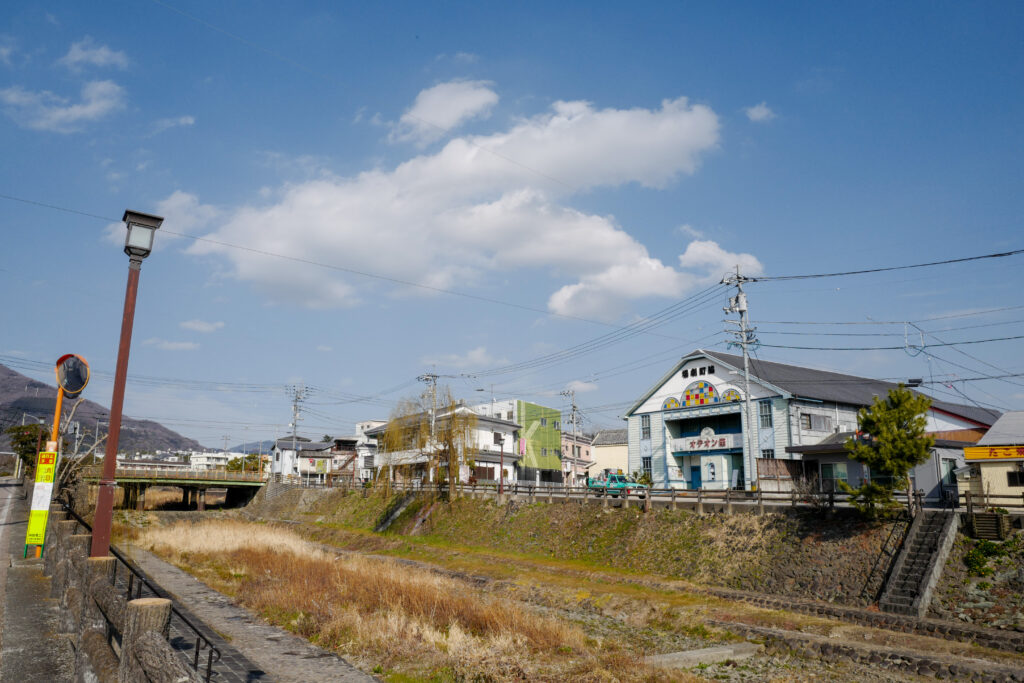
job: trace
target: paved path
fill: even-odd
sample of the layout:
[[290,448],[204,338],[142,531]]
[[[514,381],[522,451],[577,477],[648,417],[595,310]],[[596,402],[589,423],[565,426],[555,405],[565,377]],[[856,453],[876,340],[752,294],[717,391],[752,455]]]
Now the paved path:
[[73,654],[69,640],[57,634],[58,608],[57,601],[49,598],[50,581],[42,575],[41,559],[23,560],[29,503],[21,487],[13,477],[0,478],[0,567],[0,582],[5,592],[0,608],[2,619],[0,627],[0,681],[10,681],[18,683],[68,681],[73,679]]
[[128,547],[127,551],[134,562],[164,590],[188,607],[189,611],[217,632],[226,636],[232,646],[258,665],[263,670],[248,680],[271,680],[292,683],[305,683],[313,681],[367,682],[377,679],[360,671],[338,656],[286,631],[267,624],[247,610],[234,604],[230,598],[210,588],[190,575],[144,550],[136,547]]

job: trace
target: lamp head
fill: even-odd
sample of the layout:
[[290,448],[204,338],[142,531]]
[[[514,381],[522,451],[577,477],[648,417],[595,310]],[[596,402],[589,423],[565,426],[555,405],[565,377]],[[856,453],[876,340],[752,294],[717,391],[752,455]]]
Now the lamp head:
[[163,217],[134,211],[126,210],[122,219],[127,225],[127,235],[124,250],[129,256],[141,259],[147,257],[152,250],[155,232],[162,225]]

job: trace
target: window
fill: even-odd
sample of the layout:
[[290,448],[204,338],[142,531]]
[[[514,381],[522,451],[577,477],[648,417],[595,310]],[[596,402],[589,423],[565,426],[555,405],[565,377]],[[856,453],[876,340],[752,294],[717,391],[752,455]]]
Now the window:
[[503,443],[503,439],[502,434],[497,432],[493,432],[493,445],[500,445]]
[[553,425],[554,429],[559,430],[560,430],[560,421],[557,421],[557,420],[553,422]]
[[832,431],[832,417],[824,415],[818,415],[807,413],[800,413],[800,425],[801,429],[813,431]]
[[1011,471],[1007,472],[1007,483],[1008,487],[1024,487],[1024,470],[1018,470],[1016,471]]
[[546,447],[542,447],[541,452],[542,457],[546,457],[548,454],[548,450]]
[[649,477],[651,476],[652,466],[652,457],[641,457],[641,467],[644,473]]
[[708,477],[706,478],[710,481],[714,481],[716,472],[714,463],[707,463],[707,471]]
[[280,460],[280,452],[275,452],[275,462],[279,462]]
[[508,421],[513,421],[513,411],[508,411],[506,415],[507,422]]
[[775,453],[774,449],[762,449],[761,454],[762,459],[775,459]]
[[651,437],[651,432],[650,415],[641,415],[641,439],[645,440],[649,440]]
[[701,367],[700,369],[699,367],[699,374],[701,375],[705,375],[706,371],[706,369],[705,367]]
[[807,413],[801,413],[799,417],[800,417],[800,428],[802,429],[811,430],[811,415]]
[[837,483],[838,481],[847,482],[848,480],[847,463],[821,463],[821,476],[822,490],[826,492],[841,490]]
[[707,370],[707,374],[714,374],[715,372],[715,367],[713,366],[708,366]]
[[683,378],[687,378],[689,375],[689,371],[688,369],[684,369],[683,371],[682,369],[682,376]]
[[546,417],[542,417],[541,419],[540,417],[540,426],[542,427],[546,427],[547,425],[547,419]]
[[762,401],[758,403],[759,427],[763,429],[773,427],[772,407],[770,401]]

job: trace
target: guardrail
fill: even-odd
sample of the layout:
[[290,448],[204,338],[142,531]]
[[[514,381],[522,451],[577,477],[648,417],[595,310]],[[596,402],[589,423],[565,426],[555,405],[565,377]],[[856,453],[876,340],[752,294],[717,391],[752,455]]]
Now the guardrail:
[[[668,506],[675,510],[678,506],[693,507],[699,512],[717,510],[731,513],[734,508],[757,508],[762,511],[766,507],[804,507],[827,508],[850,507],[850,495],[842,492],[778,492],[758,490],[750,491],[732,489],[716,490],[702,489],[690,490],[666,488],[621,490],[557,484],[513,482],[506,482],[503,487],[505,496],[534,501],[573,501],[598,503],[611,501],[627,506],[631,504]],[[390,484],[392,490],[410,492],[448,493],[448,484],[416,481],[397,481]],[[458,495],[474,497],[480,496],[493,497],[498,496],[498,484],[489,483],[457,484]],[[909,510],[915,510],[923,505],[923,492],[918,492],[908,497],[905,492],[894,493],[895,501]],[[297,478],[276,476],[275,481],[310,488],[327,488],[322,482],[304,482]],[[361,483],[342,482],[333,484],[333,488],[364,488]]]
[[[115,473],[115,480],[140,478],[149,479],[173,479],[195,481],[255,482],[263,482],[267,477],[267,473],[217,470],[180,470],[156,468],[126,468],[118,467]],[[82,477],[88,479],[99,479],[102,475],[102,467],[83,468]]]
[[[99,558],[87,557],[91,543],[91,526],[70,508],[61,504],[53,504],[50,509],[47,535],[48,541],[44,558],[44,574],[52,577],[51,596],[59,600],[61,608],[61,630],[69,635],[76,650],[76,679],[107,681],[147,680],[210,681],[213,663],[221,658],[221,653],[201,630],[176,608],[167,594],[149,580],[139,568],[115,548],[111,546],[111,556]],[[191,669],[168,642],[172,620],[177,620],[177,630],[192,634],[195,640]],[[204,678],[199,675],[200,652],[207,652]]]
[[1014,511],[1024,513],[1024,493],[1017,495],[1002,495],[976,494],[969,491],[960,494],[959,499],[969,514],[1001,508],[1005,509],[1009,512]]
[[[627,495],[616,490],[540,482],[506,481],[504,485],[504,495],[518,499],[562,501],[601,502],[604,497],[628,505],[632,504],[695,508],[699,512],[712,510],[730,512],[739,509],[781,507],[831,509],[852,507],[852,495],[841,491],[779,491],[726,489],[720,490],[696,489],[654,488],[645,490],[633,489]],[[893,499],[913,516],[921,508],[963,507],[972,512],[1002,507],[1013,514],[1024,514],[1024,496],[973,495],[969,492],[960,493],[952,505],[946,500],[930,501],[925,499],[923,489],[909,494],[904,491],[894,492]],[[273,481],[309,488],[363,489],[366,485],[350,478],[319,481],[277,474],[272,476]],[[390,489],[398,491],[448,493],[448,484],[417,481],[391,481]],[[494,497],[498,495],[498,482],[482,482],[474,484],[462,483],[457,485],[458,495]]]

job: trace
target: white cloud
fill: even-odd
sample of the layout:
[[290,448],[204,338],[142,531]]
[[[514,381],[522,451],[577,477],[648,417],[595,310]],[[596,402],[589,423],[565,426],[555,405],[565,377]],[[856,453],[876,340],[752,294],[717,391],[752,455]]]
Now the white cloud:
[[163,118],[155,121],[150,135],[156,135],[169,129],[177,127],[186,127],[194,125],[195,121],[195,117],[188,115],[176,117]]
[[753,122],[765,122],[776,118],[776,114],[767,106],[766,102],[762,102],[754,106],[746,108],[745,112],[749,120]]
[[584,393],[597,390],[599,386],[594,382],[588,382],[580,380],[573,380],[566,385],[566,389],[578,393]]
[[78,70],[85,66],[110,67],[121,69],[126,69],[129,65],[128,57],[124,52],[113,50],[105,45],[98,45],[90,36],[86,36],[83,40],[73,43],[69,49],[68,53],[57,62],[73,70]]
[[13,86],[0,91],[0,102],[8,115],[21,126],[32,129],[63,133],[70,133],[80,130],[83,124],[99,120],[124,106],[124,90],[113,81],[91,81],[82,86],[80,102],[75,103],[48,91],[28,91],[19,86]]
[[175,341],[171,341],[158,338],[151,338],[144,341],[144,345],[153,346],[160,350],[169,351],[188,351],[198,349],[200,345],[194,342]]
[[471,119],[488,116],[491,109],[498,101],[498,96],[491,88],[491,83],[484,81],[451,81],[423,90],[418,94],[412,107],[405,112],[389,136],[390,141],[412,141],[421,146],[437,140]]
[[193,319],[191,320],[184,321],[179,324],[181,328],[203,333],[211,333],[223,328],[225,327],[225,323],[221,321],[212,322],[199,320],[200,319]]
[[757,258],[750,254],[740,253],[733,253],[726,251],[713,241],[706,240],[691,242],[684,253],[678,257],[681,268],[705,272],[703,280],[708,282],[720,279],[739,266],[743,275],[750,276],[757,276],[763,274],[763,267]]
[[[418,155],[390,170],[374,169],[349,177],[328,176],[285,184],[270,203],[227,211],[208,236],[215,240],[320,263],[347,265],[380,275],[442,288],[471,287],[490,272],[541,271],[568,283],[553,293],[547,305],[554,312],[612,319],[631,300],[650,296],[677,297],[710,277],[707,263],[695,263],[692,253],[681,271],[657,259],[613,217],[590,214],[566,205],[573,193],[633,183],[652,188],[664,188],[680,175],[695,173],[704,154],[717,146],[719,121],[712,109],[678,98],[653,109],[598,109],[585,102],[557,102],[547,112],[515,122],[510,128],[491,135],[455,138],[435,153]],[[201,241],[188,248],[192,254],[220,254],[232,263],[234,276],[271,293],[274,301],[298,301],[315,308],[355,304],[364,288],[379,288],[381,283]],[[186,195],[192,208],[204,207],[194,195]]]
[[[156,234],[154,250],[156,245],[180,238],[177,233],[192,234],[201,233],[210,227],[222,214],[221,210],[211,205],[201,204],[197,196],[180,190],[177,190],[166,198],[158,202],[153,213],[164,217],[164,222]],[[108,224],[104,232],[105,240],[114,243],[123,243],[125,239],[125,224],[121,222]]]
[[684,224],[677,228],[679,232],[694,239],[703,239],[705,234],[701,231],[688,224]]
[[203,230],[209,227],[222,213],[219,209],[210,205],[200,203],[197,196],[177,189],[167,198],[157,203],[157,213],[165,218],[164,225],[178,232],[190,233]]
[[496,358],[489,353],[483,345],[462,354],[446,354],[439,356],[420,359],[424,365],[435,365],[443,367],[460,369],[484,367],[509,362],[505,358]]
[[4,44],[0,44],[0,63],[8,67],[12,66],[12,57],[14,53],[14,48],[12,45]]
[[479,60],[479,56],[473,53],[466,52],[460,51],[453,56],[453,60],[457,62],[468,64],[477,62]]

